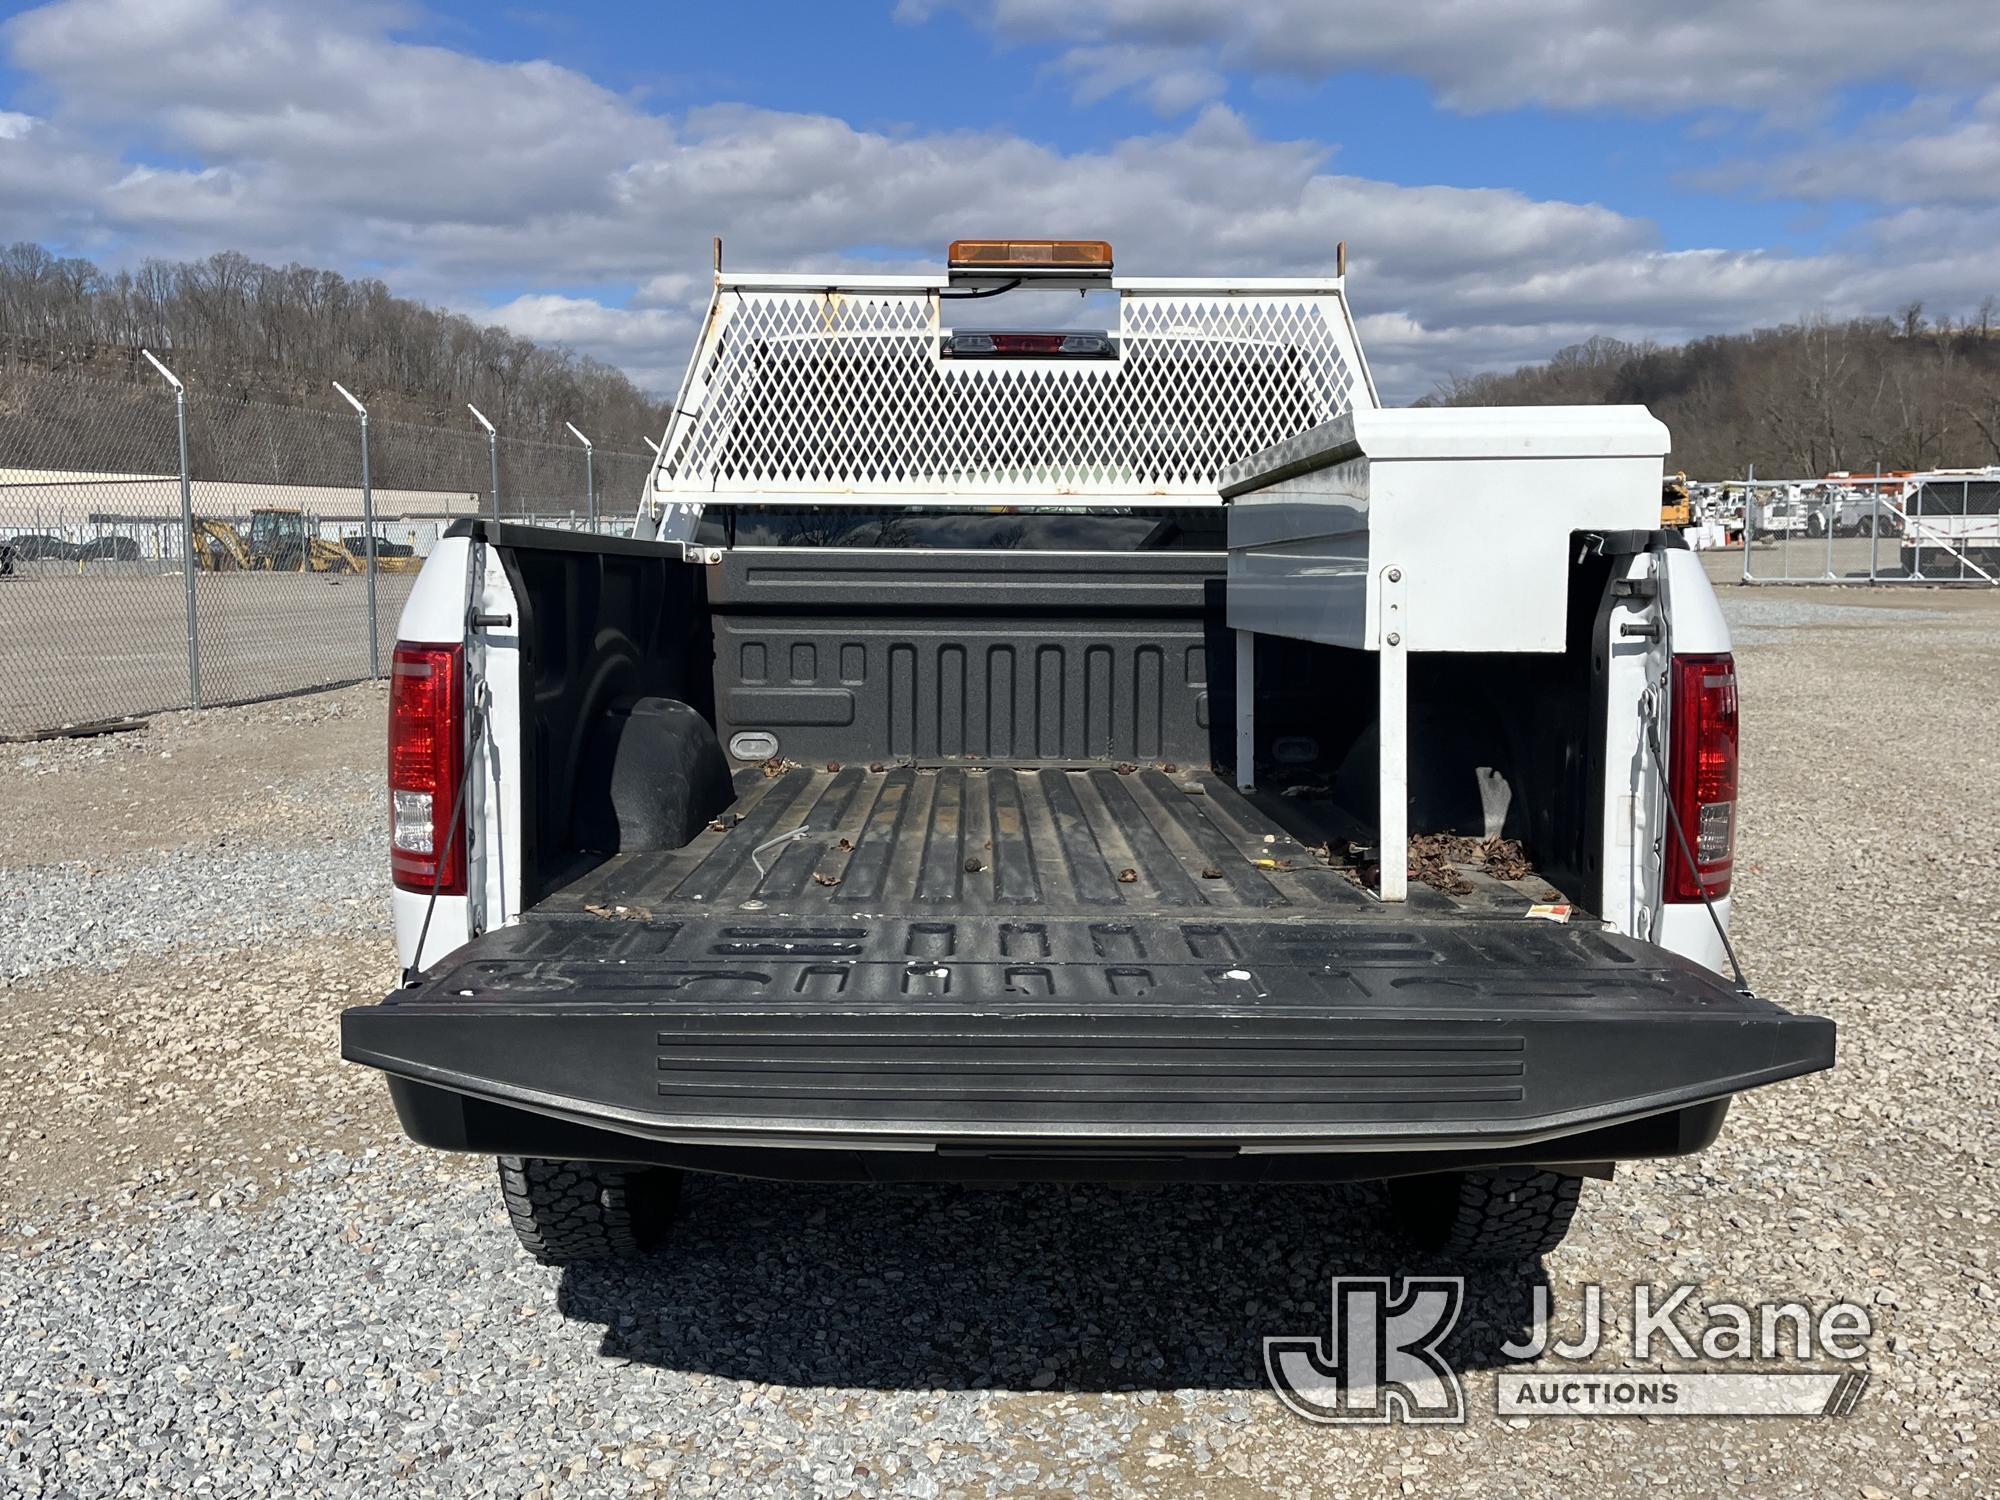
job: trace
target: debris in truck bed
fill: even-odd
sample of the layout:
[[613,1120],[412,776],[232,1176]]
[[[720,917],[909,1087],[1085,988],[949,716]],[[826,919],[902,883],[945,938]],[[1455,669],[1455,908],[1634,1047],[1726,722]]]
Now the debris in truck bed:
[[742,815],[732,812],[726,812],[711,820],[707,826],[709,830],[721,833],[726,833],[743,820]]
[[1421,835],[1409,839],[1408,862],[1408,878],[1450,895],[1469,894],[1474,888],[1458,871],[1449,851],[1443,845],[1449,841],[1445,836]]
[[774,778],[799,768],[800,763],[786,758],[780,755],[773,755],[759,766],[766,778]]
[[841,877],[832,875],[822,872],[815,872],[812,877],[815,883],[824,887],[838,887],[842,882]]
[[1138,873],[1136,869],[1131,867],[1125,867],[1118,872],[1117,879],[1120,883],[1135,883],[1138,879]]
[[1502,838],[1478,841],[1480,861],[1485,873],[1497,880],[1514,880],[1524,878],[1533,873],[1533,868],[1519,840]]
[[1409,877],[1451,895],[1467,894],[1473,889],[1455,867],[1469,864],[1490,878],[1503,881],[1519,880],[1534,872],[1518,839],[1505,838],[1481,839],[1460,835],[1420,834],[1409,839]]
[[650,921],[652,917],[651,909],[640,906],[630,906],[621,904],[609,905],[586,903],[583,909],[588,913],[608,920],[641,921]]

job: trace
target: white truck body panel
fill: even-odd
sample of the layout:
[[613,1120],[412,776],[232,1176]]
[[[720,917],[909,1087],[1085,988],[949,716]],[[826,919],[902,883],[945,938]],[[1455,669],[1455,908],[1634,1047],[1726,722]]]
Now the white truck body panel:
[[[474,766],[468,781],[468,895],[452,896],[392,887],[392,907],[400,965],[421,967],[451,952],[479,933],[517,919],[522,906],[520,851],[522,724],[519,700],[517,605],[504,572],[492,562],[491,550],[464,537],[442,538],[422,570],[399,618],[398,642],[447,644],[463,642],[467,652],[468,753]],[[509,625],[468,629],[467,620],[474,613],[488,619],[508,619]]]

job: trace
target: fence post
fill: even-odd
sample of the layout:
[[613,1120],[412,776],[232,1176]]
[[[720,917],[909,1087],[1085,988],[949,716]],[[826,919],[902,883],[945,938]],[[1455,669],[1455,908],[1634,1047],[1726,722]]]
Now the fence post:
[[1755,468],[1753,463],[1747,469],[1744,491],[1744,517],[1742,551],[1742,580],[1747,583],[1752,580],[1751,549],[1754,529],[1755,499]]
[[369,417],[365,406],[336,380],[332,386],[353,408],[359,416],[362,497],[367,577],[368,640],[371,678],[379,678],[379,619],[377,601],[377,548],[372,490],[369,444]]
[[585,463],[586,491],[586,510],[589,531],[594,535],[599,531],[597,498],[594,487],[593,448],[591,441],[572,423],[566,422],[566,428],[583,444]]
[[492,518],[497,523],[500,519],[500,490],[497,445],[497,432],[492,423],[475,407],[467,403],[468,409],[488,434],[491,477],[491,496]]
[[184,385],[150,350],[142,349],[142,354],[169,383],[175,394],[179,458],[185,621],[189,674],[189,707],[201,708],[201,683],[195,577],[196,560],[192,510],[186,396]]

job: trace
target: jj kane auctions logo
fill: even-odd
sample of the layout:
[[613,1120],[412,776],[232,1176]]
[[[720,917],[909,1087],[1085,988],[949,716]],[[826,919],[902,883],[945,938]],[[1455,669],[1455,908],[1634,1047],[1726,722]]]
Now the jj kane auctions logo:
[[[1666,1357],[1722,1361],[1724,1368],[1681,1370],[1601,1368],[1501,1372],[1497,1376],[1495,1408],[1499,1416],[1845,1416],[1854,1410],[1869,1379],[1865,1371],[1851,1367],[1865,1356],[1873,1328],[1867,1309],[1852,1302],[1833,1302],[1817,1313],[1801,1302],[1695,1302],[1697,1287],[1638,1285],[1631,1292],[1629,1357],[1640,1363]],[[1313,1423],[1462,1423],[1468,1414],[1463,1380],[1440,1352],[1465,1304],[1461,1277],[1405,1277],[1393,1293],[1389,1278],[1334,1278],[1327,1334],[1266,1337],[1263,1355],[1270,1383],[1287,1409]],[[1551,1334],[1549,1288],[1534,1288],[1534,1327],[1527,1340],[1502,1343],[1500,1353],[1509,1360],[1584,1361],[1605,1352],[1605,1289],[1588,1284],[1581,1289],[1577,1337],[1565,1340]],[[1840,1361],[1847,1369],[1796,1368],[1825,1360]],[[1757,1368],[1728,1367],[1755,1360]]]

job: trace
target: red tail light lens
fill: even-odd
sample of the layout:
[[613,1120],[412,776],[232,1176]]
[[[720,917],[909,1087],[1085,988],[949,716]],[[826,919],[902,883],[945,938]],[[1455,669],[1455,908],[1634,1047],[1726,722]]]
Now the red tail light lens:
[[1739,725],[1737,679],[1732,654],[1673,656],[1671,667],[1669,793],[1695,863],[1692,871],[1678,841],[1669,839],[1665,901],[1692,902],[1726,896],[1731,886],[1738,778]]
[[454,803],[460,787],[464,762],[464,679],[462,646],[398,643],[393,654],[389,712],[389,770],[392,878],[399,888],[459,896],[467,891],[464,817],[454,818]]

